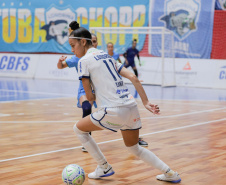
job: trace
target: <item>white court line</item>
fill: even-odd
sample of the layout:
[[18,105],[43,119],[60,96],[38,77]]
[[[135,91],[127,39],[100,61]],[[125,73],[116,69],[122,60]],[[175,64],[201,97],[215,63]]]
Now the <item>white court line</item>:
[[1,96],[1,98],[5,98],[14,97],[18,97],[16,96]]
[[12,114],[6,114],[0,113],[0,117],[10,116]]
[[25,91],[12,90],[4,89],[0,89],[0,91],[15,92],[15,93],[19,92],[22,93],[37,94],[53,95],[57,95],[60,96],[58,95],[63,96],[61,95],[73,96],[73,94],[69,94],[61,93],[62,94],[58,93],[55,93],[41,92]]
[[59,123],[72,122],[76,122],[79,120],[74,120],[76,121],[0,121],[0,123]]
[[196,102],[200,101],[204,103],[207,101],[213,102],[212,101],[224,102],[226,101],[219,101],[219,99],[214,100],[202,99],[150,99],[153,101],[187,101],[189,104],[189,101],[193,101]]
[[[22,91],[12,90],[4,89],[0,89],[0,91],[18,92],[20,92],[34,94],[40,94],[53,95],[68,96],[72,97],[75,95],[73,94],[67,94],[61,93],[63,94],[55,93],[42,92],[26,91]],[[209,101],[220,101],[218,100],[203,100],[205,99],[200,100],[194,99],[196,100],[191,99],[187,100],[188,99],[149,99],[152,101],[173,101],[175,105],[175,101],[187,101],[187,103],[183,102],[179,102],[179,104],[186,104],[190,102],[188,101],[206,101],[204,102]],[[49,99],[47,98],[42,98],[44,99],[37,99],[21,100],[7,101],[1,102],[0,100],[0,103],[6,103],[18,101],[23,101],[38,100]],[[137,100],[141,100],[139,97]],[[201,104],[197,104],[195,105],[200,105],[201,107]],[[210,105],[204,105],[207,106],[212,106]],[[53,98],[49,98],[50,99],[55,99]],[[61,97],[64,98],[66,97]]]
[[[222,119],[216,120],[205,122],[199,123],[191,125],[179,127],[165,130],[153,132],[145,134],[139,135],[142,136],[153,135],[155,134],[167,132],[176,130],[180,130],[181,129],[193,127],[207,124],[214,123],[221,121],[225,121],[226,119],[226,118]],[[11,161],[14,160],[26,158],[37,156],[53,153],[64,151],[72,150],[75,149],[80,148],[83,146],[78,146],[76,147],[68,148],[57,150],[46,152],[40,153],[24,156],[13,158],[12,158],[1,160],[0,161],[1,162]],[[118,139],[116,139],[102,142],[96,143],[98,144],[102,144],[109,143],[117,141],[122,140],[122,138]]]
[[[194,112],[191,112],[182,114],[178,114],[166,116],[160,116],[154,115],[151,117],[144,117],[140,119],[154,119],[169,118],[184,116],[195,114],[203,113],[207,112],[211,112],[221,110],[226,109],[226,107],[222,107],[224,108],[212,109],[206,110]],[[75,122],[79,120],[74,120],[76,121],[0,121],[0,123],[55,123],[70,122]]]
[[77,98],[77,96],[74,96],[70,97],[63,97],[49,98],[34,99],[17,100],[7,101],[0,101],[0,103],[16,103],[26,101],[32,101],[47,100],[60,99],[69,98],[73,98],[71,97],[75,98],[73,97]]
[[[186,101],[184,100],[178,100],[174,101],[172,98],[172,100],[167,100],[165,101],[165,99],[158,100],[154,99],[149,99],[150,102],[154,102],[152,101],[157,102],[153,104],[157,104],[159,105],[161,103],[165,104],[169,104],[176,105],[174,104],[183,105],[188,105],[186,106],[191,105],[203,106],[205,107],[209,106],[211,107],[215,106],[219,106],[221,105],[207,104],[207,105],[202,102],[198,103],[193,103],[191,102],[195,100],[185,100],[188,102],[178,102],[181,101]],[[205,100],[208,101],[216,101],[220,102],[217,100]],[[198,100],[196,101],[200,101],[202,100]],[[173,101],[174,102],[171,102],[169,101]],[[141,101],[140,98],[139,101]],[[163,100],[164,102],[162,102]],[[225,101],[224,103],[226,103]]]
[[212,109],[206,110],[194,112],[192,112],[181,114],[172,115],[166,116],[162,116],[148,117],[140,118],[143,119],[153,119],[168,118],[177,117],[189,115],[203,113],[207,112],[211,112],[215,111],[222,110],[226,109],[226,107],[222,107],[224,108]]

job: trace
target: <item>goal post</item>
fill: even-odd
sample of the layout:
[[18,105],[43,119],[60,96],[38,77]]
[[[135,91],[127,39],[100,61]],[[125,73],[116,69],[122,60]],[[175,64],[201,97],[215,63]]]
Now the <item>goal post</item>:
[[164,87],[171,86],[176,86],[175,69],[175,64],[174,41],[174,36],[172,32],[168,30],[164,27],[90,27],[90,32],[95,34],[98,39],[98,49],[103,49],[101,50],[107,51],[107,43],[112,42],[114,45],[114,51],[121,55],[130,47],[132,46],[132,40],[135,39],[137,40],[137,48],[140,53],[140,59],[143,66],[136,65],[138,69],[139,74],[139,78],[146,84],[156,85],[160,85]]

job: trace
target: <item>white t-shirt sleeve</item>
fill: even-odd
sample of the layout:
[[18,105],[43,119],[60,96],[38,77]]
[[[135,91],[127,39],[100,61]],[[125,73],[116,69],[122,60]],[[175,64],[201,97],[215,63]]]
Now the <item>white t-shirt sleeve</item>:
[[90,76],[88,66],[88,61],[86,60],[79,60],[78,66],[78,70],[79,80],[81,80],[83,78],[90,78]]

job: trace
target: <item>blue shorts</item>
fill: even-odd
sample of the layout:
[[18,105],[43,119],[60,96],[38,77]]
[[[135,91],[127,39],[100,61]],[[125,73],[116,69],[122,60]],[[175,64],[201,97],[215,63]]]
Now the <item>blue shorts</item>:
[[137,67],[135,65],[134,59],[133,61],[128,61],[128,64],[124,63],[124,67],[127,68],[130,66],[133,68],[133,67]]
[[[82,108],[82,107],[79,100],[81,97],[81,96],[86,95],[85,91],[83,87],[82,81],[80,81],[79,88],[78,89],[77,102],[78,100],[77,105],[78,108]],[[94,102],[94,107],[97,108],[96,102],[94,100],[93,104]]]

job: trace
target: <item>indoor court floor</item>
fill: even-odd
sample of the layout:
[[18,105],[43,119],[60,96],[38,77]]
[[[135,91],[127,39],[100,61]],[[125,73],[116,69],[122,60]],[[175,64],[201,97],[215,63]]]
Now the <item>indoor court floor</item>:
[[[81,145],[73,131],[73,124],[82,117],[82,110],[76,107],[77,97],[78,81],[54,80],[44,80],[0,77],[0,185],[64,185],[60,175],[67,164],[78,164],[85,170],[86,178],[84,185],[95,185],[99,184],[106,185],[166,185],[170,183],[157,181],[155,176],[162,173],[152,167],[145,164],[140,160],[127,152],[122,140],[120,132],[114,133],[107,130],[95,132],[92,135],[98,144],[115,171],[115,175],[99,180],[88,179],[86,175],[96,169],[96,164],[89,154],[81,151]],[[128,84],[129,91],[136,97],[142,121],[142,128],[139,135],[149,143],[148,149],[152,151],[173,169],[179,173],[182,179],[180,185],[226,185],[226,90],[220,89],[177,87],[165,87],[145,85],[144,88],[151,102],[160,105],[161,115],[155,116],[146,110],[132,85]]]

